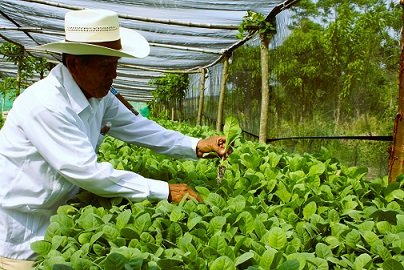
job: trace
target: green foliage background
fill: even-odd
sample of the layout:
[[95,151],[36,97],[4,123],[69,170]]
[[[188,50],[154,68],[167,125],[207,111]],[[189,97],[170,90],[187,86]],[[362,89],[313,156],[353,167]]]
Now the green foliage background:
[[[393,123],[397,108],[398,87],[397,82],[399,67],[401,16],[402,10],[398,1],[371,0],[367,1],[355,0],[351,1],[321,0],[316,1],[302,0],[288,12],[291,16],[288,29],[277,29],[278,32],[288,32],[284,39],[271,41],[270,59],[270,95],[269,138],[316,136],[391,135],[393,130]],[[235,50],[230,66],[225,101],[225,115],[235,115],[244,131],[257,135],[259,130],[259,121],[261,98],[260,52],[259,44],[253,42]],[[379,142],[336,140],[306,140],[280,141],[272,143],[284,147],[292,153],[316,152],[325,147],[337,158],[353,166],[362,165],[370,168],[372,174],[379,176],[386,174],[388,156],[389,142]],[[218,103],[217,89],[219,84],[216,82],[209,85],[209,93],[205,95],[205,124],[214,126]],[[196,103],[185,112],[189,118],[197,113]]]

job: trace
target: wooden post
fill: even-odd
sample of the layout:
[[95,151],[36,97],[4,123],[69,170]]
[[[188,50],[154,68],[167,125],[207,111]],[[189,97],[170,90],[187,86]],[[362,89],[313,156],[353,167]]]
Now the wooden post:
[[200,88],[200,93],[198,106],[197,121],[196,125],[201,125],[202,123],[202,118],[204,106],[204,93],[205,89],[206,73],[206,69],[204,68],[203,67],[201,71]]
[[[398,108],[398,112],[396,116],[394,128],[393,133],[393,141],[390,153],[388,173],[389,173],[389,182],[394,182],[398,176],[404,172],[404,121],[403,117],[404,109],[404,29],[402,29],[401,36],[401,53],[400,58],[399,81],[399,91]],[[404,0],[400,0],[400,4],[404,7]],[[404,11],[402,14],[402,20],[404,23]]]
[[261,110],[260,119],[259,142],[262,143],[266,143],[267,138],[268,134],[268,126],[269,104],[269,56],[268,58],[269,53],[268,51],[269,45],[269,38],[264,34],[260,34],[261,43],[260,47],[261,55],[261,74],[262,78],[261,89]]
[[224,59],[223,60],[223,70],[222,74],[220,91],[218,109],[217,119],[216,126],[216,130],[221,133],[224,120],[224,100],[225,96],[226,84],[228,76],[229,56],[230,55],[225,55]]

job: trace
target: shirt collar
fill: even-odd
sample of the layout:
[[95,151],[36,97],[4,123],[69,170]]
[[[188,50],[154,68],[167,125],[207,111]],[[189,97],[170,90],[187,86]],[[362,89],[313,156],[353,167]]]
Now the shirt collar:
[[70,100],[71,108],[78,114],[85,110],[86,108],[91,107],[89,102],[85,96],[80,88],[75,81],[67,68],[62,64],[58,64],[57,69],[61,71],[59,73],[60,77],[60,81],[65,90],[68,95]]

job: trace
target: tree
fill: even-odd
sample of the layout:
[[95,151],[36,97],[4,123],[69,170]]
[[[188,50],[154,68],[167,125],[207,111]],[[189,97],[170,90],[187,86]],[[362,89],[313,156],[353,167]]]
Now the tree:
[[261,102],[260,119],[259,140],[261,143],[265,143],[267,138],[268,131],[269,105],[269,75],[268,77],[269,69],[269,63],[268,54],[269,43],[272,37],[275,32],[274,21],[268,21],[264,15],[253,11],[248,11],[246,16],[244,16],[239,28],[239,32],[242,34],[247,27],[252,26],[257,27],[259,36],[261,42],[260,46],[261,64]]
[[274,50],[273,54],[278,54],[276,62],[271,70],[276,81],[285,91],[285,98],[295,97],[286,103],[291,103],[285,108],[290,109],[289,117],[295,124],[299,123],[304,119],[308,119],[318,116],[332,118],[337,127],[341,120],[350,120],[362,115],[371,114],[380,117],[393,98],[394,81],[391,77],[396,75],[398,59],[398,50],[393,48],[393,44],[398,44],[395,36],[390,34],[397,30],[396,7],[387,5],[381,0],[360,1],[318,0],[319,1],[302,0],[298,6],[292,10],[296,13],[293,18],[292,32],[280,47]]
[[37,72],[42,80],[46,71],[50,69],[49,64],[45,58],[28,55],[23,46],[8,42],[0,44],[0,55],[2,55],[4,59],[17,65],[17,75],[15,79],[15,87],[13,88],[15,92],[15,96],[19,96],[21,89],[27,87],[29,83],[28,80],[32,78]]
[[180,114],[180,118],[183,118],[183,101],[185,97],[189,82],[188,74],[177,74],[167,73],[162,77],[153,79],[148,83],[156,88],[152,92],[153,100],[151,104],[155,107],[162,105],[167,112],[171,109],[171,119],[174,120],[175,118],[175,111],[179,110]]

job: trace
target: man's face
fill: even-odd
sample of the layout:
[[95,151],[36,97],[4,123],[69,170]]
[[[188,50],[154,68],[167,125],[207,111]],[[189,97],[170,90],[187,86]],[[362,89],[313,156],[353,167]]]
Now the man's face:
[[81,89],[87,98],[103,98],[108,92],[113,82],[117,75],[117,69],[118,57],[106,56],[74,56],[70,55],[67,61],[68,65],[67,65],[74,79]]

